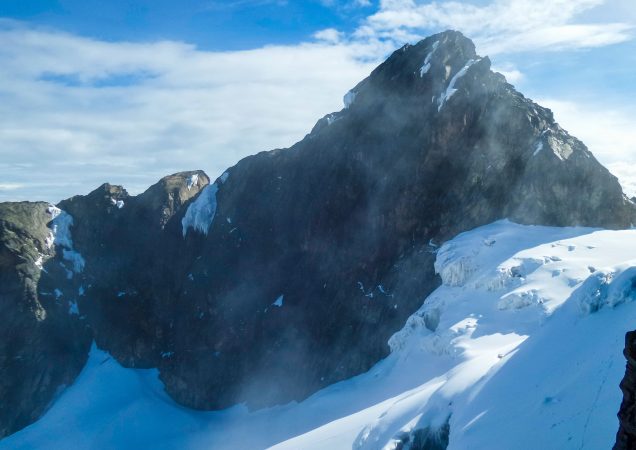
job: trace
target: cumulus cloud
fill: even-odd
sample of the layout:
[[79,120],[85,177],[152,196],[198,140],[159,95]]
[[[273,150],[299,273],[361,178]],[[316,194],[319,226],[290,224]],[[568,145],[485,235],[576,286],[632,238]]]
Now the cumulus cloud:
[[336,29],[332,28],[327,28],[329,29],[324,29],[317,32],[313,35],[315,39],[329,43],[335,44],[340,42],[344,34]]
[[627,195],[636,197],[636,129],[633,125],[636,112],[634,105],[628,105],[619,109],[606,104],[566,101],[559,99],[546,98],[540,99],[539,103],[551,109],[561,126],[583,141],[594,154],[620,181]]
[[379,10],[367,18],[365,22],[356,32],[358,38],[374,37],[384,39],[413,40],[433,30],[450,28],[460,30],[472,37],[484,53],[489,54],[535,50],[558,50],[597,47],[626,41],[632,38],[633,24],[623,22],[577,23],[575,19],[583,13],[604,4],[607,0],[494,0],[489,3],[477,5],[465,2],[447,1],[420,2],[413,0],[381,0]]
[[509,83],[514,84],[524,79],[524,74],[516,67],[510,63],[502,63],[504,64],[493,66],[492,69],[493,71],[498,72],[505,76],[506,79]]

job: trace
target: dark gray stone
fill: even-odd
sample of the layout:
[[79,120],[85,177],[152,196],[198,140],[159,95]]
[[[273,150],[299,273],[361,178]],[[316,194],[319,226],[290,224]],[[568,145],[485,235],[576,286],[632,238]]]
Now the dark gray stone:
[[624,354],[627,361],[625,375],[620,384],[620,388],[623,394],[623,399],[618,413],[619,427],[617,434],[616,442],[613,448],[615,450],[631,450],[636,449],[636,330],[626,333],[625,342]]

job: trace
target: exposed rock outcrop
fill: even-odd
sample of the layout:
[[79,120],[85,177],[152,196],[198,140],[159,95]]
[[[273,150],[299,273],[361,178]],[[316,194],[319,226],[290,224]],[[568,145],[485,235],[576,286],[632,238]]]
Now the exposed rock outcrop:
[[618,416],[620,424],[615,446],[614,444],[614,450],[632,450],[636,448],[636,331],[626,333],[625,342],[624,354],[627,361],[625,376],[620,385],[621,390],[623,393],[623,399]]
[[75,304],[76,292],[71,292],[72,284],[67,277],[62,247],[57,252],[54,244],[55,236],[47,226],[58,212],[44,202],[0,203],[0,437],[9,434],[31,423],[43,413],[59,391],[67,385],[71,384],[85,363],[90,343],[90,333],[78,315]]

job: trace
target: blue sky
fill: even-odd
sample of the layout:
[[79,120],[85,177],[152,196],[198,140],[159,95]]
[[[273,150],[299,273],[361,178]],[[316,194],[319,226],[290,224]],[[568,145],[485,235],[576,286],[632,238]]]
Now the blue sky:
[[184,0],[177,2],[170,0],[147,0],[139,1],[117,0],[108,1],[92,0],[7,0],[0,3],[0,16],[7,17],[56,28],[85,36],[112,41],[130,40],[137,41],[147,41],[167,39],[189,42],[204,50],[239,50],[274,44],[292,44],[309,39],[314,32],[326,28],[335,28],[345,31],[352,31],[359,20],[372,10],[372,5],[362,6],[354,2],[310,0],[304,1],[284,0]]
[[214,177],[241,158],[263,150],[289,146],[304,136],[322,115],[342,108],[342,95],[364,77],[395,48],[447,28],[458,29],[476,42],[478,53],[492,57],[494,69],[503,73],[521,92],[554,110],[557,120],[573,134],[582,139],[632,193],[636,191],[636,101],[636,11],[631,0],[474,0],[470,1],[384,0],[217,0],[193,1],[4,0],[0,5],[0,133],[0,200],[41,199],[54,202],[74,194],[86,193],[105,181],[121,184],[136,194],[166,174],[200,167]]

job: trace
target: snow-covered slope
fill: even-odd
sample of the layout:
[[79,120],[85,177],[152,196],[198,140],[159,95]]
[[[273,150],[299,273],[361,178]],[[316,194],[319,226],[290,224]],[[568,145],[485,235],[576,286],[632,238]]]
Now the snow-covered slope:
[[0,448],[128,448],[136,445],[156,448],[327,449],[395,449],[401,441],[408,448],[417,428],[444,441],[449,426],[449,449],[610,449],[618,426],[616,416],[622,396],[618,387],[625,366],[622,354],[624,334],[636,324],[636,304],[631,301],[636,294],[636,230],[609,231],[580,228],[557,228],[524,226],[502,221],[462,234],[438,249],[436,268],[444,282],[390,341],[391,355],[364,374],[322,390],[305,401],[251,413],[241,406],[219,412],[196,412],[177,405],[164,393],[155,371],[123,369],[106,354],[93,347],[89,362],[75,383],[64,392],[41,420],[1,442]]

